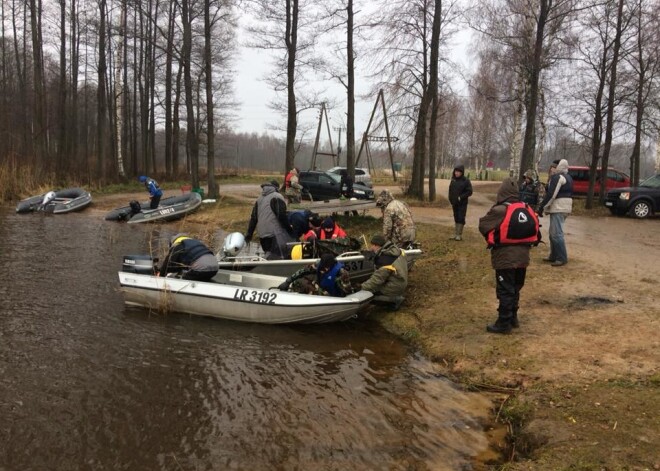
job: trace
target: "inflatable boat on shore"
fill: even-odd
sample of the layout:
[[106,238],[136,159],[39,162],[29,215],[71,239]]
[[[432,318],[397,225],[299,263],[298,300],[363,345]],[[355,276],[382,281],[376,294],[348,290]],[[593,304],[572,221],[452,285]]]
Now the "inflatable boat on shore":
[[202,202],[201,195],[193,191],[179,196],[174,196],[162,199],[157,209],[149,209],[149,202],[141,202],[143,203],[132,202],[127,206],[114,209],[106,214],[105,220],[116,221],[125,221],[130,224],[149,222],[165,222],[179,219],[192,212],[198,209]]

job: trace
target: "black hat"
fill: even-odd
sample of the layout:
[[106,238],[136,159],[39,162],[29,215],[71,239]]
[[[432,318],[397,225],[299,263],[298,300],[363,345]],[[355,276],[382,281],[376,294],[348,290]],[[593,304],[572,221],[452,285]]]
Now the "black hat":
[[322,269],[328,269],[332,268],[335,264],[336,263],[336,259],[334,255],[327,253],[321,256],[319,263],[319,268]]
[[372,236],[371,240],[371,244],[381,246],[381,247],[385,245],[386,241],[385,237],[380,233],[377,233]]
[[320,214],[314,213],[309,217],[309,222],[315,227],[320,227],[322,224],[322,220],[319,215]]
[[331,217],[327,217],[323,222],[322,224],[322,228],[327,230],[334,229],[335,224],[334,223],[333,219]]

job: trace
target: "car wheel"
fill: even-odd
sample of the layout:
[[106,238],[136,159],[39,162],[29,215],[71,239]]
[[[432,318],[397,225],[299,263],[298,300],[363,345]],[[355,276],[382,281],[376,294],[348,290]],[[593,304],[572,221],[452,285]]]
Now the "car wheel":
[[636,218],[642,219],[648,217],[652,212],[650,205],[647,201],[642,200],[634,203],[631,209],[631,214]]

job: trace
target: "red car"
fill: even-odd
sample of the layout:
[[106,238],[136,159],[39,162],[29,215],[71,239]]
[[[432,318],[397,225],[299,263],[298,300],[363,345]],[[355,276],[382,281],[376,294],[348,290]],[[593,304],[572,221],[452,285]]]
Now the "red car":
[[[587,195],[589,184],[589,167],[585,166],[569,166],[568,174],[573,178],[573,195]],[[609,168],[607,172],[606,192],[616,188],[629,187],[630,185],[630,177],[617,169]],[[594,189],[594,194],[599,194],[600,186],[600,175],[601,169],[598,169]]]

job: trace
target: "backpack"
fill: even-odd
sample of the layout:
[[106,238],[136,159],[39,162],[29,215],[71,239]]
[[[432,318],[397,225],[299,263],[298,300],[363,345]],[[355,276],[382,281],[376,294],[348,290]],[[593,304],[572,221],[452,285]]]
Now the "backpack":
[[506,207],[506,213],[499,227],[489,232],[487,236],[488,248],[509,245],[524,245],[537,246],[541,241],[541,235],[539,222],[536,213],[527,203],[519,202],[513,203],[503,203]]

